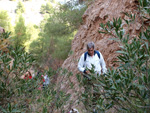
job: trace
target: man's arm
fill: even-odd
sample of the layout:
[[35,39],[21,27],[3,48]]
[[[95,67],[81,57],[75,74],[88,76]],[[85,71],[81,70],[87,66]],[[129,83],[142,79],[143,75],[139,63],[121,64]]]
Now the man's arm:
[[100,63],[102,70],[103,74],[107,72],[107,70],[105,62],[103,57],[101,53],[100,54]]
[[86,69],[85,71],[84,62],[84,55],[83,53],[79,60],[78,65],[78,70],[84,73],[85,73]]

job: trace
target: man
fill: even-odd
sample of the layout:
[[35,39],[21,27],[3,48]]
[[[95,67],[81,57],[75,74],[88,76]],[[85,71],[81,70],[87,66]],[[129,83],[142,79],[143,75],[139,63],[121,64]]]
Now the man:
[[[90,74],[89,70],[86,70],[86,68],[91,69],[92,67],[92,63],[95,67],[95,70],[94,71],[98,74],[100,75],[102,73],[106,73],[107,69],[106,70],[106,65],[102,55],[99,51],[94,50],[94,48],[95,46],[93,42],[89,42],[87,45],[87,56],[84,52],[82,55],[79,61],[78,66],[79,71],[80,71],[86,74]],[[86,56],[86,61],[85,58],[85,54]]]
[[[95,102],[98,95],[99,94],[96,94],[93,90],[97,88],[95,87],[94,86],[92,82],[92,81],[86,76],[90,74],[90,71],[88,70],[92,69],[92,65],[94,66],[94,70],[95,74],[100,75],[101,75],[101,73],[105,74],[107,70],[105,62],[102,55],[99,51],[94,50],[95,45],[94,44],[93,42],[89,42],[87,45],[87,52],[82,54],[78,63],[78,67],[79,71],[81,71],[83,74],[84,75],[83,82],[85,90],[84,93],[84,94],[89,96],[83,101],[85,105],[85,107],[87,110],[87,111],[91,112],[91,110],[95,111]],[[90,99],[91,98],[93,99]]]

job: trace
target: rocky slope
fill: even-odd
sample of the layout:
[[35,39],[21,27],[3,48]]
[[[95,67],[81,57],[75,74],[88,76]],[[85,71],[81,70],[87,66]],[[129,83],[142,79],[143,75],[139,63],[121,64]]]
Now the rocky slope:
[[[109,20],[113,20],[113,18],[119,18],[117,17],[125,18],[125,15],[121,12],[136,12],[134,11],[136,8],[136,0],[98,0],[92,4],[86,11],[83,16],[83,23],[76,34],[72,43],[72,48],[73,54],[68,57],[63,64],[63,67],[68,69],[70,71],[77,73],[77,62],[73,62],[75,59],[76,61],[80,58],[81,54],[85,52],[86,50],[86,45],[89,41],[93,41],[95,43],[96,47],[96,49],[100,51],[102,54],[106,62],[108,68],[115,67],[118,65],[113,62],[114,60],[115,62],[117,54],[114,52],[119,49],[118,44],[117,42],[109,40],[110,38],[114,38],[112,36],[101,34],[98,32],[100,23],[105,23]],[[130,32],[132,32],[132,34],[136,34],[136,32],[138,32],[141,26],[141,25],[137,20],[137,27],[136,25],[134,29],[133,26]]]
[[[112,18],[116,18],[121,17],[122,19],[124,18],[128,18],[121,12],[124,12],[133,13],[138,15],[138,12],[134,9],[137,9],[137,0],[97,0],[91,4],[86,11],[83,16],[83,23],[80,27],[72,42],[72,49],[73,54],[70,55],[64,62],[62,66],[62,67],[67,69],[72,72],[73,72],[73,76],[69,78],[65,78],[63,83],[62,85],[62,89],[64,89],[68,92],[72,94],[72,98],[70,99],[75,100],[75,98],[76,100],[74,91],[78,91],[82,90],[78,87],[78,82],[77,82],[75,74],[79,73],[78,69],[77,68],[78,59],[80,58],[81,54],[85,52],[86,50],[86,45],[89,41],[93,41],[95,43],[96,47],[96,49],[100,51],[102,54],[106,62],[107,68],[117,67],[118,65],[115,63],[114,62],[117,58],[116,59],[117,55],[116,51],[119,50],[119,44],[116,42],[108,39],[112,38],[114,38],[108,35],[98,33],[100,23],[105,23],[110,20],[110,21],[114,19]],[[139,17],[137,15],[136,21],[133,26],[131,26],[129,31],[132,35],[136,35],[140,30],[141,29],[141,25]],[[68,82],[69,84],[69,79],[74,83],[74,90],[73,90],[69,89]],[[73,106],[78,108],[80,109],[84,106],[79,106],[74,103]],[[60,79],[59,77],[59,79],[58,82]]]

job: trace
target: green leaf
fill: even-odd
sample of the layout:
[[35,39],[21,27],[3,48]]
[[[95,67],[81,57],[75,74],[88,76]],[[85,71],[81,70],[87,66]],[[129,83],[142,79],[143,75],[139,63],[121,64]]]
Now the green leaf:
[[47,113],[47,107],[45,105],[43,108],[43,112],[41,113]]
[[143,80],[147,85],[147,80],[146,76],[143,76]]
[[106,34],[108,32],[100,31],[99,32],[99,33],[103,33]]
[[149,49],[149,47],[148,42],[145,42],[145,44],[148,51]]
[[143,85],[135,83],[133,83],[133,87],[134,86],[140,89],[141,90],[145,89],[147,88]]
[[124,51],[116,51],[116,53],[127,54],[128,56],[128,53]]
[[114,99],[118,99],[124,102],[125,100],[127,100],[122,97],[117,97]]
[[10,103],[8,103],[8,108],[10,113],[12,111],[12,107]]
[[1,109],[3,113],[8,113],[1,105],[0,108]]
[[14,110],[13,108],[12,113],[20,113],[22,111],[15,109]]
[[150,83],[150,74],[148,74],[148,83]]
[[113,84],[112,87],[109,88],[116,90],[116,88]]
[[129,21],[125,19],[124,20],[128,25],[129,23]]

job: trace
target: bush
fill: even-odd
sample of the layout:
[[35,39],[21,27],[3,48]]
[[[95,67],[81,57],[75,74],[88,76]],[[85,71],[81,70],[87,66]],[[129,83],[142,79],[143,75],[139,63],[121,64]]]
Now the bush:
[[[120,18],[113,19],[113,21],[109,21],[105,24],[100,24],[100,33],[103,33],[108,34],[114,37],[113,40],[115,40],[119,42],[121,46],[120,45],[121,50],[116,52],[120,53],[119,54],[118,57],[118,61],[121,65],[116,69],[109,69],[106,75],[96,76],[93,72],[89,77],[93,86],[94,86],[94,90],[97,94],[97,98],[92,97],[91,100],[96,99],[96,104],[95,108],[96,108],[98,112],[104,112],[109,109],[112,108],[116,109],[116,111],[121,112],[141,112],[148,113],[150,108],[150,54],[150,27],[143,23],[141,32],[137,36],[133,37],[128,33],[127,35],[123,27],[123,23],[125,23],[129,26],[134,23],[136,16],[136,15],[125,13],[124,14],[129,17],[129,20],[123,20]],[[142,14],[141,18],[149,20],[150,18],[144,16],[144,14],[146,14],[150,15],[149,5],[149,1],[144,0],[140,0],[139,2],[140,4],[139,8]],[[83,100],[89,97],[88,94],[87,94],[82,93],[82,98]],[[82,84],[81,78],[77,75],[78,80]]]
[[[9,45],[7,48],[10,51],[4,52],[0,50],[0,98],[0,112],[41,112],[45,113],[48,112],[52,112],[57,109],[59,109],[62,113],[63,111],[63,105],[65,105],[70,96],[71,95],[67,94],[60,90],[61,83],[59,83],[56,88],[55,86],[55,80],[52,84],[51,82],[47,87],[42,88],[42,90],[37,89],[43,84],[41,76],[42,73],[35,77],[31,79],[21,79],[21,76],[30,69],[31,69],[32,66],[36,64],[36,61],[31,54],[26,53],[23,47],[16,46],[16,48],[14,48]],[[60,73],[59,72],[58,70],[58,73],[50,69],[44,72],[51,78],[53,82],[52,78],[56,78],[56,74]],[[7,33],[0,35],[1,40],[7,39],[11,38],[9,36],[10,33],[5,32]],[[64,73],[63,73],[59,75],[66,74]]]

